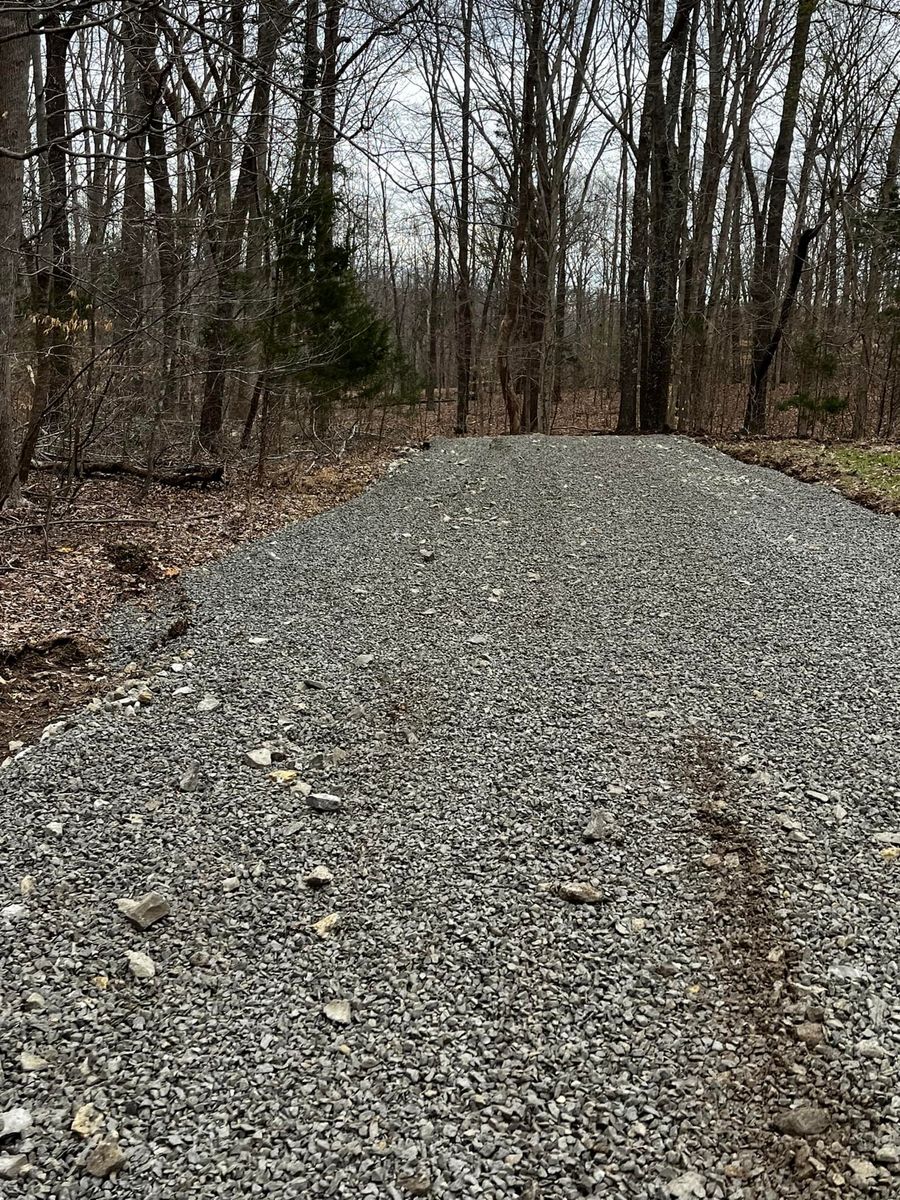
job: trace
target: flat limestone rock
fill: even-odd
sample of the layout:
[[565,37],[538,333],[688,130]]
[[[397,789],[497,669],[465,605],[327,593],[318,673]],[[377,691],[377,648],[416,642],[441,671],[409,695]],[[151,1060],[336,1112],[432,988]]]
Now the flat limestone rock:
[[51,1063],[45,1058],[27,1051],[23,1051],[20,1055],[20,1064],[23,1071],[30,1072],[42,1071],[50,1067]]
[[16,1107],[0,1114],[0,1137],[5,1137],[17,1135],[27,1132],[32,1126],[32,1117],[30,1111],[23,1107]]
[[13,1180],[19,1177],[26,1165],[27,1159],[25,1154],[14,1154],[12,1155],[0,1154],[0,1179],[7,1180]]
[[350,1024],[351,1020],[351,1011],[350,1002],[345,999],[337,999],[326,1004],[323,1011],[327,1019],[335,1023],[346,1025]]
[[590,883],[578,882],[566,882],[558,885],[558,895],[567,902],[577,904],[597,904],[602,902],[607,898]]
[[83,1164],[85,1172],[98,1178],[105,1178],[121,1168],[126,1161],[125,1156],[119,1146],[117,1141],[111,1139],[99,1143],[86,1157]]
[[157,922],[170,914],[171,910],[169,903],[158,893],[153,890],[136,899],[124,898],[116,900],[116,905],[120,912],[141,930],[146,930]]
[[127,951],[126,956],[130,970],[133,976],[141,981],[153,978],[156,973],[156,966],[150,956],[140,951]]
[[249,764],[258,768],[267,768],[271,767],[273,760],[271,750],[267,747],[259,747],[246,752],[245,759]]

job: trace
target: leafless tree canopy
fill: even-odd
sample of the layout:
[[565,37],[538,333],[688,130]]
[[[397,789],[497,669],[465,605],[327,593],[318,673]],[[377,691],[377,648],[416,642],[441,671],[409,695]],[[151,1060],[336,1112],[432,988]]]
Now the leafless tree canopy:
[[900,422],[900,15],[889,5],[816,0],[217,0],[43,2],[0,6],[0,497],[13,501],[38,467],[80,472],[99,461],[146,473],[209,468],[251,448],[262,463],[276,448],[344,424],[373,430],[392,409],[465,430],[660,429],[894,435]]

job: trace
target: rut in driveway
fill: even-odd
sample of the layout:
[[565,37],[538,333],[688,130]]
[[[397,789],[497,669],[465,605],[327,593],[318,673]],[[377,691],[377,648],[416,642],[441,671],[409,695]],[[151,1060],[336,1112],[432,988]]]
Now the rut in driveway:
[[[440,443],[346,506],[257,543],[186,580],[193,616],[185,636],[153,653],[116,703],[88,711],[0,772],[4,1010],[1,1113],[24,1108],[32,1123],[0,1141],[10,1195],[169,1197],[598,1197],[796,1200],[900,1189],[895,1091],[897,904],[898,536],[894,522],[678,439],[524,439]],[[122,617],[117,636],[123,662],[159,634]],[[599,808],[603,836],[587,843],[581,831]]]

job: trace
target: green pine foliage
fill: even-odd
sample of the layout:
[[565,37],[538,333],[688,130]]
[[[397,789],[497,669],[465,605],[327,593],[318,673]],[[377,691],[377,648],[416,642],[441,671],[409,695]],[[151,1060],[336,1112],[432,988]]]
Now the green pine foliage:
[[388,323],[375,312],[359,285],[354,272],[350,247],[346,245],[316,246],[319,225],[316,195],[298,198],[288,189],[271,197],[275,215],[274,278],[274,300],[260,333],[266,357],[274,373],[297,382],[314,408],[326,410],[344,398],[409,402],[415,386],[406,362],[393,341]]

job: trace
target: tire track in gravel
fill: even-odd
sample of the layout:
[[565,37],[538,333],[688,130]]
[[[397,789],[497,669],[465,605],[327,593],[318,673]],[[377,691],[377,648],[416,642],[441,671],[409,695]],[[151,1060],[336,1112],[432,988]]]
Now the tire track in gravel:
[[[697,890],[706,900],[708,917],[697,925],[712,965],[714,988],[721,1003],[709,1009],[723,1040],[737,1045],[739,1060],[720,1078],[722,1102],[716,1119],[724,1140],[738,1153],[724,1168],[727,1178],[773,1188],[773,1195],[793,1193],[815,1200],[844,1196],[844,1178],[850,1151],[845,1142],[847,1123],[854,1118],[840,1094],[839,1076],[828,1074],[829,1087],[806,1094],[802,1049],[790,1032],[800,1016],[809,1017],[808,1006],[791,972],[802,956],[803,948],[793,943],[775,904],[779,885],[758,841],[741,815],[741,796],[735,794],[736,775],[725,750],[710,736],[695,728],[679,748],[680,772],[694,803],[694,817],[706,855],[692,854],[703,862],[696,874]],[[829,1110],[838,1120],[827,1140],[812,1148],[804,1139],[780,1137],[772,1127],[773,1118],[796,1100]]]

